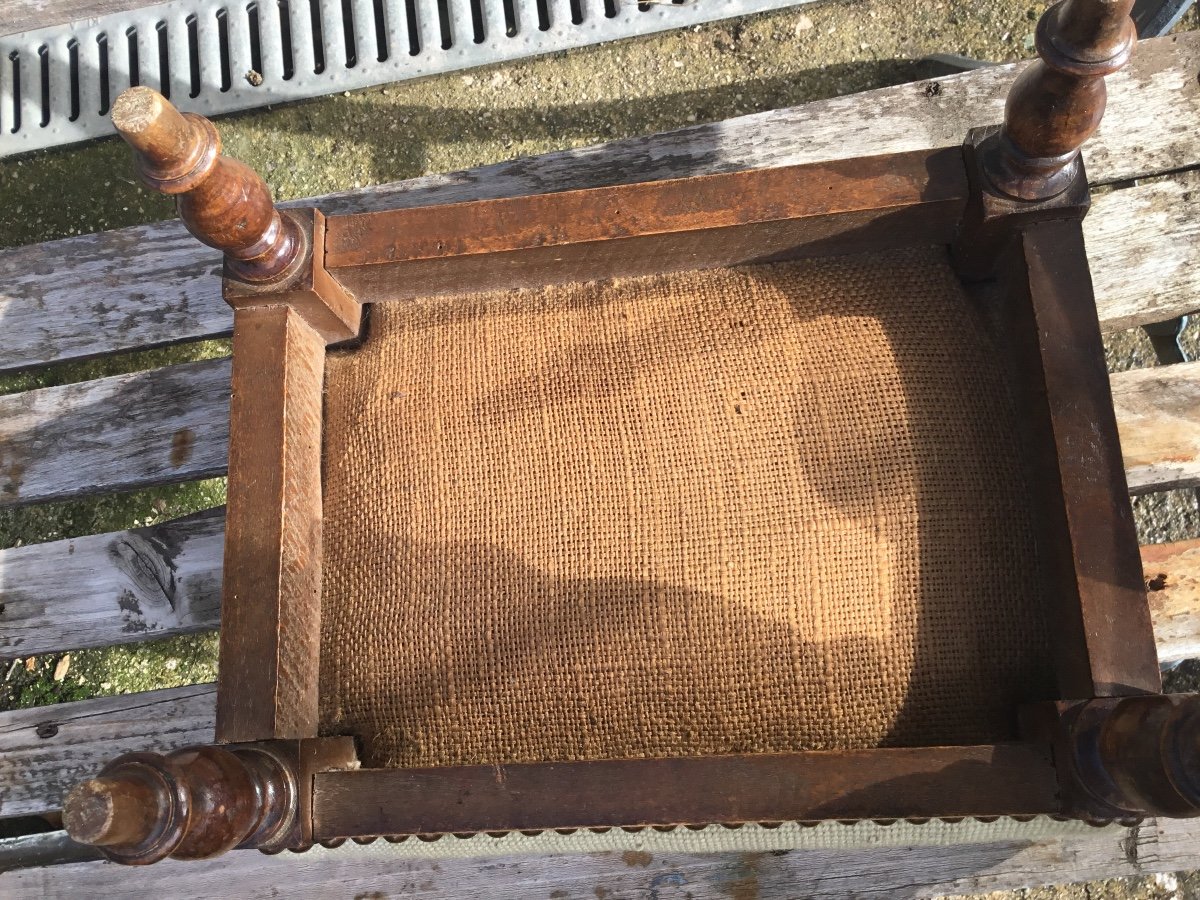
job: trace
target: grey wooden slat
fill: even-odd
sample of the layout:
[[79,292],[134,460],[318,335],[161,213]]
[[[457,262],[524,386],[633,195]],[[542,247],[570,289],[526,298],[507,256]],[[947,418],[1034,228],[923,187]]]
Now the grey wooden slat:
[[1200,361],[1124,372],[1112,376],[1113,395],[1130,492],[1136,494],[1152,491],[1200,485]]
[[224,528],[223,507],[152,527],[25,546],[0,552],[0,658],[22,657],[71,649],[107,646],[218,627]]
[[65,791],[76,781],[94,775],[104,764],[121,753],[142,750],[166,750],[213,740],[214,685],[198,685],[0,713],[0,818],[41,813],[58,809]]
[[0,250],[0,319],[5,323],[6,345],[0,353],[0,373],[42,363],[85,359],[109,353],[139,349],[228,334],[232,328],[232,312],[220,297],[221,256],[195,240],[178,222],[171,221]]
[[[943,847],[950,844],[967,845],[1029,843],[1078,837],[1127,838],[1130,831],[1117,825],[1093,827],[1080,822],[1061,822],[1042,815],[1026,822],[1012,819],[910,822],[899,821],[884,826],[871,821],[852,822],[792,823],[766,827],[750,825],[739,828],[709,827],[700,832],[688,828],[664,832],[655,829],[591,831],[577,831],[571,834],[510,832],[500,835],[480,834],[429,841],[408,840],[388,851],[399,862],[435,859],[458,860],[525,856],[529,854],[579,855],[621,853],[647,866],[658,856],[776,853],[786,851],[859,850],[869,848]],[[105,858],[98,848],[73,843],[63,831],[57,831],[0,840],[0,873],[15,869],[98,860]],[[381,855],[378,851],[356,849],[346,848],[338,856],[360,853],[369,859]]]
[[[1151,322],[1163,321],[1200,309],[1200,171],[1193,170],[1159,181],[1095,196],[1084,226],[1095,290],[1106,331],[1113,331]],[[1194,157],[1191,164],[1200,164],[1200,157]]]
[[[343,213],[507,196],[763,167],[771,167],[960,144],[969,126],[998,121],[1016,66],[998,66],[940,79],[940,93],[926,91],[926,81],[654,135],[318,198],[326,213]],[[0,371],[228,334],[233,318],[219,298],[216,253],[190,240],[177,223],[160,223],[0,252],[0,316],[6,336]],[[1084,153],[1092,182],[1104,183],[1179,169],[1200,162],[1200,133],[1186,124],[1200,119],[1200,87],[1193,74],[1200,66],[1200,32],[1142,42],[1131,64],[1109,80],[1109,113]],[[1116,274],[1102,282],[1101,303],[1129,303]],[[1161,309],[1186,307],[1195,300],[1166,288],[1155,304]],[[1178,241],[1177,245],[1195,269],[1200,269],[1200,251]],[[1130,243],[1130,255],[1139,255],[1141,245]],[[1092,261],[1103,267],[1103,252]]]
[[47,501],[197,479],[222,474],[226,466],[230,380],[229,359],[214,359],[0,397],[0,506]]
[[[0,617],[0,659],[130,643],[218,627],[224,535],[223,509],[217,509],[159,526],[0,551],[0,602],[5,608]],[[1165,663],[1194,658],[1200,653],[1200,541],[1142,547],[1147,580],[1162,576],[1163,587],[1149,593],[1159,660]]]
[[[130,642],[217,626],[222,557],[223,511],[213,511],[148,529],[119,532],[0,551],[0,658]],[[1136,493],[1196,483],[1200,481],[1200,362],[1117,373],[1111,381],[1131,491]],[[143,374],[152,385],[141,392],[160,396],[174,393],[178,404],[195,412],[199,421],[225,420],[228,402],[228,369],[223,360],[174,368],[200,369],[203,388],[193,395],[179,388],[180,374],[169,368]],[[146,414],[94,455],[119,461],[112,471],[124,477],[123,458],[137,458],[137,448],[145,443],[165,449],[176,420]],[[228,433],[215,427],[197,434],[194,452],[211,461],[210,472],[224,470]],[[61,434],[73,435],[74,412],[67,410],[55,426]],[[58,477],[91,476],[68,467],[57,467]],[[1200,629],[1200,614],[1196,626],[1175,624],[1189,634]],[[46,460],[57,458],[53,447],[46,447]],[[1178,658],[1178,651],[1166,648],[1169,658]],[[153,385],[161,376],[162,388]]]
[[803,850],[769,853],[682,854],[641,852],[514,856],[479,859],[402,859],[381,841],[364,847],[349,843],[334,851],[317,847],[305,853],[270,856],[240,850],[214,860],[195,862],[166,861],[147,867],[125,867],[103,862],[85,862],[13,871],[0,875],[0,893],[13,898],[79,896],[185,898],[226,896],[271,897],[283,890],[292,898],[359,897],[400,897],[433,900],[470,897],[515,900],[547,896],[564,900],[593,900],[598,897],[703,900],[821,898],[908,898],[1001,890],[1049,884],[1176,871],[1193,866],[1200,851],[1200,827],[1192,820],[1151,820],[1134,829],[1107,829],[1092,835],[936,847]]
[[[218,359],[0,397],[0,506],[74,497],[219,475],[225,472],[228,438],[229,360]],[[1135,493],[1193,484],[1200,480],[1200,463],[1196,457],[1200,424],[1190,409],[1200,388],[1197,364],[1114,374],[1111,384],[1132,456],[1128,459],[1130,484]],[[1180,448],[1187,446],[1191,455],[1183,461]]]

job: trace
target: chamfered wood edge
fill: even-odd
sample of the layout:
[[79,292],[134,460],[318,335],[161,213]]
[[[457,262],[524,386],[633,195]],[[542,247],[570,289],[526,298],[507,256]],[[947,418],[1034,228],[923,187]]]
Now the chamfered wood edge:
[[698,177],[328,218],[326,263],[331,276],[363,304],[478,291],[634,276],[891,248],[902,245],[947,243],[954,235],[968,196],[966,173],[960,153],[943,149],[813,165],[735,172]]
[[1044,221],[1025,227],[1003,266],[1010,293],[1007,310],[1016,354],[1010,371],[1019,402],[1026,410],[1024,433],[1031,485],[1042,510],[1037,522],[1039,555],[1049,587],[1052,622],[1055,626],[1059,697],[1077,699],[1161,691],[1161,685],[1132,512],[1079,220]]
[[222,292],[226,302],[236,309],[246,309],[258,306],[285,304],[293,309],[329,344],[353,340],[359,336],[363,315],[361,305],[331,277],[325,266],[325,242],[326,218],[318,208],[308,207],[283,211],[282,218],[294,224],[300,238],[302,250],[293,275],[285,280],[260,284],[250,283],[239,279],[230,259],[226,257]]
[[216,735],[220,742],[312,737],[317,734],[318,667],[321,601],[321,489],[322,407],[325,341],[292,307],[283,305],[240,308],[236,316],[232,386],[228,487]]

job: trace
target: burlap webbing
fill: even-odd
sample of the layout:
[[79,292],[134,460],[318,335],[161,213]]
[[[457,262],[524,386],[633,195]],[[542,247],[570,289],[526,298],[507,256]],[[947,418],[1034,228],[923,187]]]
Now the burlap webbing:
[[1013,704],[1050,692],[1050,655],[1011,404],[986,334],[938,248],[379,305],[363,348],[331,357],[327,376],[321,706],[323,731],[361,735],[370,765],[433,765],[981,742],[1013,737]]

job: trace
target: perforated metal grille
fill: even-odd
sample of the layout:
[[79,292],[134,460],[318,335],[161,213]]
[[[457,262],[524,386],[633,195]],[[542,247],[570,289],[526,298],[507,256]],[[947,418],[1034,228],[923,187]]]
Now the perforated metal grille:
[[126,86],[144,84],[159,89],[183,110],[216,114],[514,59],[798,4],[795,0],[673,0],[638,3],[630,0],[255,0],[239,3],[176,0],[151,7],[0,38],[0,157],[113,133],[107,114],[112,101]]

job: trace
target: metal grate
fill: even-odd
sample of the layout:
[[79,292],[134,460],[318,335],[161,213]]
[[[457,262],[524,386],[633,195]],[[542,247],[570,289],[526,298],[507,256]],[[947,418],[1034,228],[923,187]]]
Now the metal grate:
[[257,0],[235,3],[198,0],[174,0],[159,5],[0,38],[0,157],[114,133],[106,113],[115,97],[127,86],[145,84],[160,90],[183,110],[217,114],[515,59],[798,4],[807,0],[536,0]]

